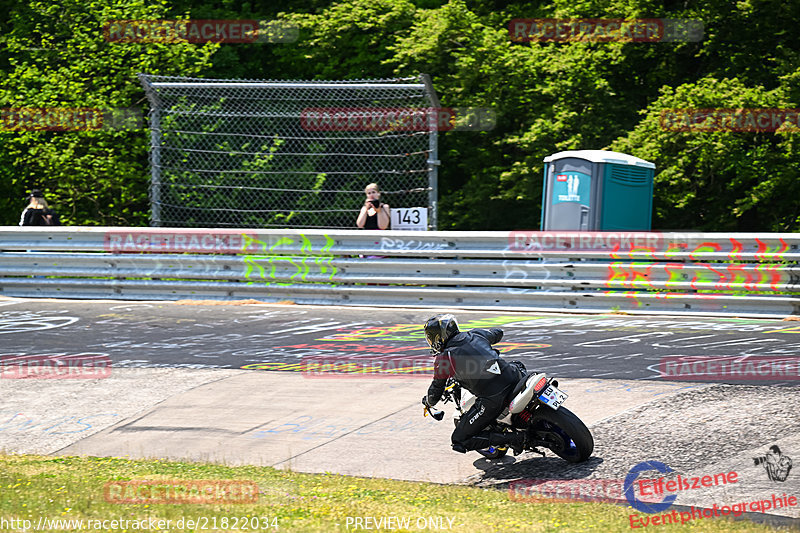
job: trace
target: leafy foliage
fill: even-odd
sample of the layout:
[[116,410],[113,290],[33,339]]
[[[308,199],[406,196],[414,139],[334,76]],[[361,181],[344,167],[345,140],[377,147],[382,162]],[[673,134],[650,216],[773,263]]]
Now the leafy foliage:
[[799,210],[795,199],[800,183],[796,180],[798,166],[793,154],[795,133],[780,131],[773,133],[670,131],[662,127],[662,113],[676,108],[704,109],[713,108],[782,108],[789,107],[778,91],[767,91],[762,88],[748,88],[737,80],[706,78],[696,83],[682,85],[674,89],[664,86],[659,98],[644,111],[644,119],[626,137],[618,139],[612,146],[615,150],[629,152],[654,162],[660,171],[655,179],[655,188],[661,192],[655,200],[656,215],[666,229],[693,229],[705,231],[748,231],[756,223],[765,225],[762,229],[776,231],[789,231],[797,227]]
[[[431,74],[443,107],[493,107],[499,120],[491,131],[440,133],[439,228],[492,230],[539,227],[543,157],[564,149],[614,149],[648,159],[656,164],[654,228],[717,231],[794,231],[800,228],[800,210],[794,200],[798,187],[798,132],[788,131],[758,133],[669,131],[659,122],[663,110],[678,108],[797,107],[800,100],[800,36],[794,27],[800,16],[800,3],[777,0],[706,0],[695,3],[656,2],[652,0],[557,0],[549,3],[483,0],[296,0],[262,7],[243,0],[227,0],[212,4],[189,0],[88,2],[68,0],[59,7],[35,0],[16,0],[3,25],[1,106],[145,106],[134,72],[260,79],[352,79]],[[71,224],[145,224],[147,219],[147,136],[144,131],[69,133],[0,133],[0,199],[7,224],[15,222],[26,187],[46,188]],[[187,44],[121,44],[102,41],[102,21],[117,18],[178,18],[289,20],[301,29],[297,43],[197,45]],[[508,23],[514,18],[694,18],[704,23],[704,39],[698,42],[626,43],[516,43],[509,38]]]
[[166,12],[166,1],[150,3],[145,0],[84,1],[70,0],[56,3],[33,0],[19,3],[10,14],[10,28],[2,38],[5,49],[2,60],[10,66],[2,75],[3,83],[0,92],[0,108],[60,108],[133,109],[139,120],[120,129],[105,122],[104,128],[73,131],[36,131],[14,130],[0,133],[4,149],[2,159],[4,198],[0,199],[6,223],[16,223],[27,189],[38,188],[44,190],[49,201],[61,215],[62,224],[117,225],[143,225],[147,224],[148,140],[144,120],[146,111],[144,93],[135,75],[140,71],[168,74],[189,74],[202,72],[217,45],[196,46],[184,43],[121,43],[104,41],[103,28],[107,21],[123,19],[160,19]]

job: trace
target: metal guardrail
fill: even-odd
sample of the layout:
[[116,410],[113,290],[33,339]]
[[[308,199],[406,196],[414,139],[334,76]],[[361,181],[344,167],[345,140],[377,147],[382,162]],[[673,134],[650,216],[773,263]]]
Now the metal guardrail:
[[601,312],[672,313],[773,317],[800,314],[800,234],[755,234],[624,232],[433,232],[322,230],[251,230],[58,227],[54,228],[0,227],[0,295],[19,297],[109,298],[122,299],[256,299],[264,301],[290,300],[299,304],[382,305]]

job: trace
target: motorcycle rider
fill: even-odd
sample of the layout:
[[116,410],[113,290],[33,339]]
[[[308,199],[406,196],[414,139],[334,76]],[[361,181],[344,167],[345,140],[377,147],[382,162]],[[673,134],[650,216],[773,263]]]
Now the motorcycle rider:
[[506,433],[494,432],[484,429],[494,422],[511,400],[509,396],[522,376],[519,367],[504,361],[492,346],[503,338],[503,330],[498,328],[484,329],[473,329],[467,332],[460,332],[455,316],[451,314],[439,314],[428,319],[424,326],[427,341],[435,358],[434,363],[434,378],[422,403],[429,408],[433,406],[440,400],[448,378],[453,377],[459,385],[472,393],[476,398],[475,403],[460,419],[451,437],[453,451],[465,453],[469,450],[479,450],[495,446],[510,446],[516,456],[524,449],[527,437],[526,432],[512,432]]

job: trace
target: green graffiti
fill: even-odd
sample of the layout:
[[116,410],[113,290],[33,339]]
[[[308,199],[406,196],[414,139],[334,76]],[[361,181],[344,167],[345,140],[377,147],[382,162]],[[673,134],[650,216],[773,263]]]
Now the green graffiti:
[[[307,276],[311,271],[308,260],[312,259],[320,274],[327,275],[328,280],[332,282],[337,271],[336,267],[332,263],[334,255],[329,251],[335,242],[329,235],[324,235],[327,243],[315,254],[311,240],[304,234],[299,235],[300,241],[282,235],[273,245],[244,234],[243,239],[243,251],[259,249],[264,253],[248,253],[244,255],[245,268],[244,277],[249,280],[248,284],[263,283],[270,285],[288,286],[297,282],[297,277],[301,282],[312,283],[321,283],[334,286],[337,284],[317,281],[308,281]],[[281,255],[276,252],[276,248],[295,244],[297,241],[300,245],[299,255]],[[288,282],[277,281],[279,266],[291,265],[289,278]]]
[[540,317],[520,316],[497,316],[499,317],[494,317],[472,320],[459,325],[463,329],[487,328],[506,325],[506,324],[514,322],[531,320],[531,319]]

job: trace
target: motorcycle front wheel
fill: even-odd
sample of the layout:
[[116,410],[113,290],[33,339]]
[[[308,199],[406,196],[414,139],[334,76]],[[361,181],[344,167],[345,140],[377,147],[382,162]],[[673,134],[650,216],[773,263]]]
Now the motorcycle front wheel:
[[535,411],[529,430],[529,436],[536,441],[538,445],[548,448],[561,458],[571,463],[583,462],[590,457],[594,446],[593,438],[589,430],[581,420],[573,413],[564,407],[554,410],[547,407],[541,407]]

